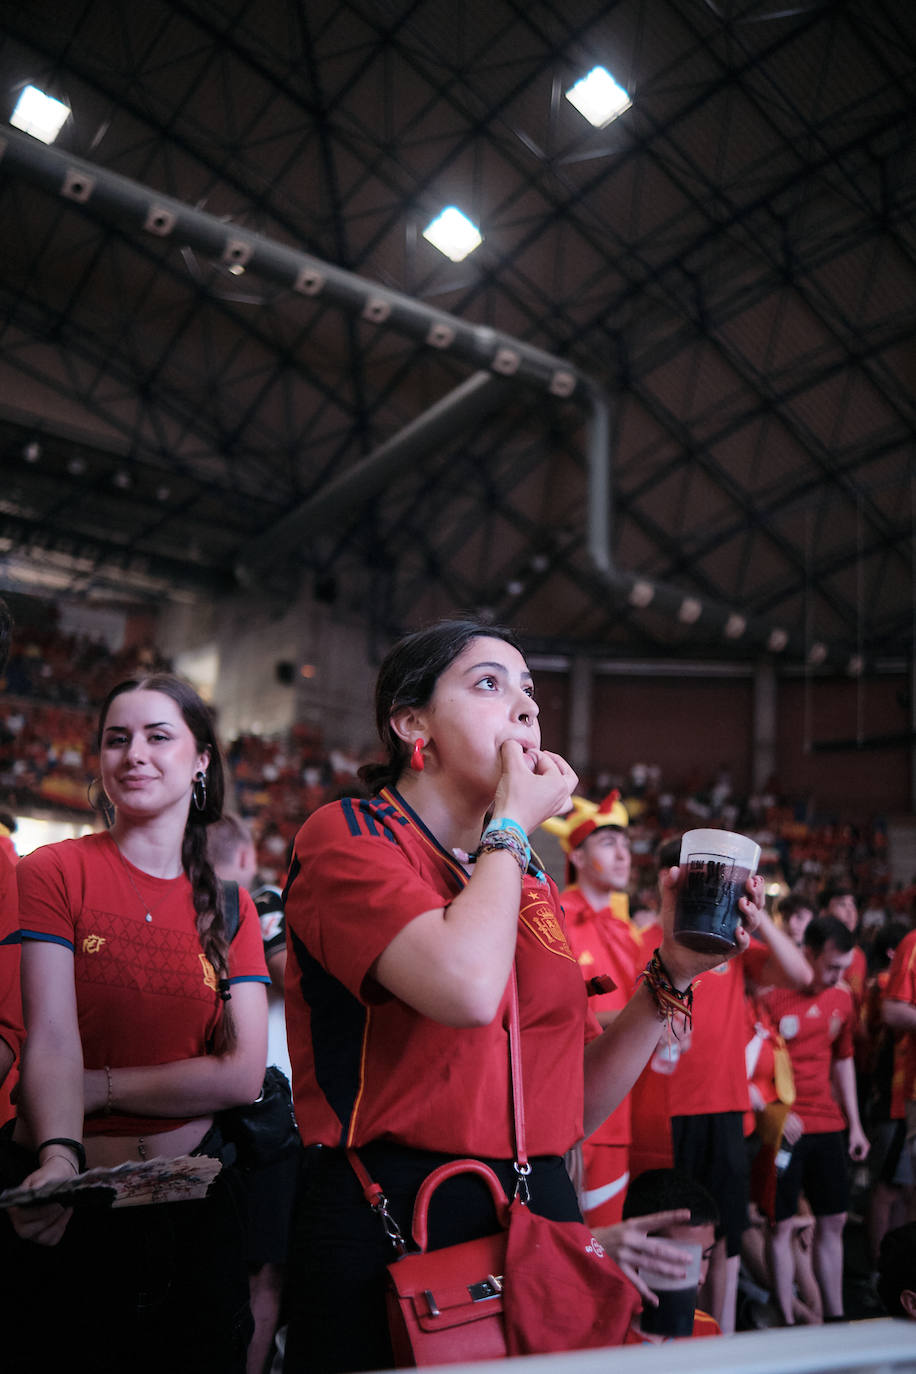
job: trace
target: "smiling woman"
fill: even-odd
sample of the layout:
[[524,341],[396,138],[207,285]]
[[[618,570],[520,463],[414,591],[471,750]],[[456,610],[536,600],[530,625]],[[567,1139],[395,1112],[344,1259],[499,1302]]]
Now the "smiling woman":
[[[286,1002],[296,1113],[310,1157],[291,1254],[286,1373],[382,1369],[393,1363],[385,1310],[386,1264],[394,1257],[389,1241],[365,1198],[346,1151],[352,1146],[386,1196],[391,1214],[406,1236],[419,1185],[440,1163],[470,1156],[490,1164],[511,1195],[516,1178],[506,1020],[511,973],[516,971],[524,1079],[534,1086],[525,1099],[531,1209],[556,1220],[577,1220],[578,1206],[562,1155],[617,1106],[657,1045],[659,1002],[643,985],[605,1033],[588,1010],[584,981],[566,939],[558,891],[531,855],[528,835],[546,819],[568,809],[577,777],[565,760],[542,747],[532,676],[512,634],[470,621],[447,621],[402,639],[382,662],[376,689],[376,722],[388,758],[362,771],[372,796],[333,803],[312,815],[297,835],[285,902],[289,943]],[[439,1188],[430,1221],[430,1249],[477,1237],[493,1230],[492,1202],[483,1183],[463,1174]],[[662,947],[670,977],[683,989],[703,962],[667,937]],[[752,925],[755,907],[744,898],[743,915]]]
[[[266,972],[257,917],[248,895],[241,894],[239,931],[230,946],[223,918],[222,891],[206,855],[206,826],[222,814],[224,767],[208,709],[188,685],[167,674],[116,686],[101,709],[98,740],[103,785],[115,817],[109,831],[39,848],[17,865],[27,1035],[12,1149],[20,1179],[29,1187],[70,1179],[81,1169],[164,1155],[208,1154],[220,1158],[224,1167],[205,1201],[120,1210],[67,1210],[52,1202],[13,1210],[0,1235],[10,1340],[22,1339],[30,1368],[62,1368],[69,1351],[91,1351],[98,1370],[187,1368],[221,1374],[244,1370],[250,1323],[246,1258],[236,1175],[214,1113],[258,1096],[266,1063]],[[104,1343],[97,1338],[98,1295],[104,1295],[107,1313]],[[52,1292],[55,1322],[41,1321]]]

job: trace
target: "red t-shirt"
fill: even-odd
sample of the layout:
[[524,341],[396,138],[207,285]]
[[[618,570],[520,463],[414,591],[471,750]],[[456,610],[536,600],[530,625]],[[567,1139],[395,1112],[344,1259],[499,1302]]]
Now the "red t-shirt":
[[[488,1027],[454,1028],[427,1018],[386,991],[372,976],[373,965],[395,935],[421,913],[448,905],[467,883],[466,873],[394,790],[367,801],[347,798],[318,809],[298,832],[285,900],[288,946],[286,1002],[296,1113],[305,1143],[359,1146],[382,1138],[430,1151],[507,1158],[515,1154],[505,997],[500,1011]],[[582,1136],[584,1044],[601,1030],[588,1010],[585,986],[566,939],[556,885],[527,875],[523,884],[516,954],[528,1152],[530,1156],[563,1154]]]
[[749,1102],[745,1053],[746,1043],[745,974],[756,982],[769,955],[769,947],[753,940],[746,952],[701,975],[694,981],[693,1027],[680,1038],[680,1053],[670,1089],[672,1114],[677,1115],[699,1115],[748,1110]]
[[19,974],[20,958],[18,902],[16,887],[15,867],[5,850],[0,850],[0,1036],[14,1052],[14,1062],[0,1087],[0,1126],[15,1113],[10,1102],[10,1094],[18,1078],[17,1064],[23,1038],[22,1013]]
[[847,987],[835,986],[816,993],[777,988],[769,988],[760,999],[768,1014],[784,1039],[792,1064],[796,1093],[792,1111],[801,1118],[807,1134],[831,1132],[844,1129],[846,1121],[832,1091],[831,1070],[833,1062],[852,1057],[853,1051],[853,1035],[856,1019],[851,995]]
[[[884,997],[916,1007],[916,930],[909,933],[898,945],[892,962]],[[900,1037],[901,1049],[899,1073],[900,1077],[899,1090],[905,1102],[916,1099],[916,1032],[910,1030]],[[898,1062],[895,1056],[895,1080],[898,1075]]]
[[[44,846],[21,858],[16,868],[22,939],[56,943],[73,951],[78,1018],[85,1068],[144,1066],[177,1061],[205,1054],[223,1012],[213,969],[200,948],[190,882],[184,874],[174,879],[158,879],[129,864],[106,832]],[[247,981],[268,982],[258,918],[248,893],[240,891],[240,925],[229,954],[229,981],[233,984]],[[152,1135],[181,1123],[175,1118],[145,1118],[115,1114],[85,1119],[85,1135]]]
[[[598,975],[608,974],[616,985],[613,991],[591,997],[588,1004],[595,1013],[618,1010],[626,1005],[635,987],[637,973],[643,965],[641,941],[624,910],[627,901],[610,903],[599,911],[594,909],[576,884],[564,889],[561,896],[568,940],[586,981]],[[612,1145],[628,1145],[631,1137],[631,1102],[629,1093],[614,1112],[589,1138],[593,1144]]]
[[858,1019],[865,997],[867,974],[867,960],[864,952],[859,945],[853,945],[853,958],[843,976],[843,981],[852,995],[855,1012]]

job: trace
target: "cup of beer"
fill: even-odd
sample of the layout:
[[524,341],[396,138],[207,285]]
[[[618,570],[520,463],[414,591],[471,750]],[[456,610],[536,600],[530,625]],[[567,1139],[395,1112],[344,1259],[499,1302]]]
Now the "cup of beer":
[[686,1276],[678,1278],[657,1274],[648,1267],[640,1266],[640,1277],[659,1299],[657,1308],[645,1302],[640,1320],[643,1331],[649,1334],[671,1337],[689,1336],[693,1333],[694,1316],[698,1298],[698,1288],[703,1246],[697,1243],[678,1241],[676,1245],[690,1255]]
[[740,921],[739,899],[747,894],[746,883],[756,873],[761,850],[754,841],[743,835],[716,829],[698,829],[685,832],[682,838],[679,863],[680,871],[673,935],[678,942],[696,951],[726,955],[734,949],[736,942],[735,930]]

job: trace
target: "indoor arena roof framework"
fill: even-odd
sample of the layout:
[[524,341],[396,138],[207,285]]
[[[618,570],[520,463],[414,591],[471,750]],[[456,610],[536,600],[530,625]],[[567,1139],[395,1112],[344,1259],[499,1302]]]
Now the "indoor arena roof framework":
[[[157,0],[127,8],[108,0],[37,0],[5,11],[0,44],[0,100],[33,81],[72,107],[56,150],[218,219],[239,236],[256,234],[477,328],[485,372],[499,376],[485,339],[508,339],[563,363],[588,384],[567,400],[528,380],[499,378],[496,404],[472,408],[425,449],[400,448],[399,434],[474,381],[467,358],[239,263],[113,218],[17,175],[0,156],[0,542],[4,586],[149,601],[251,588],[282,603],[307,573],[320,596],[358,606],[382,635],[451,610],[475,610],[519,627],[539,648],[619,654],[749,656],[781,628],[790,653],[833,664],[898,661],[912,650],[916,328],[916,6],[885,0],[783,5],[713,0],[626,0],[613,4],[422,0],[407,3]],[[608,399],[612,578],[589,553],[591,408],[578,399],[592,388]],[[631,92],[633,107],[604,129],[592,129],[563,97],[565,89],[600,62]],[[454,265],[421,237],[443,204],[457,204],[482,228],[483,247]],[[397,459],[380,492],[354,485],[312,520],[322,494],[390,445]],[[301,514],[300,540],[278,539],[294,512]]]

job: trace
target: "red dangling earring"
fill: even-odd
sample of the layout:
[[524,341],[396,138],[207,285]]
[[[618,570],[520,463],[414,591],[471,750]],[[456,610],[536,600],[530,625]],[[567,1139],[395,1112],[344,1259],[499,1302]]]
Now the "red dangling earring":
[[410,758],[410,768],[415,771],[422,772],[425,766],[425,760],[422,751],[425,745],[425,741],[422,737],[418,737],[415,741]]

